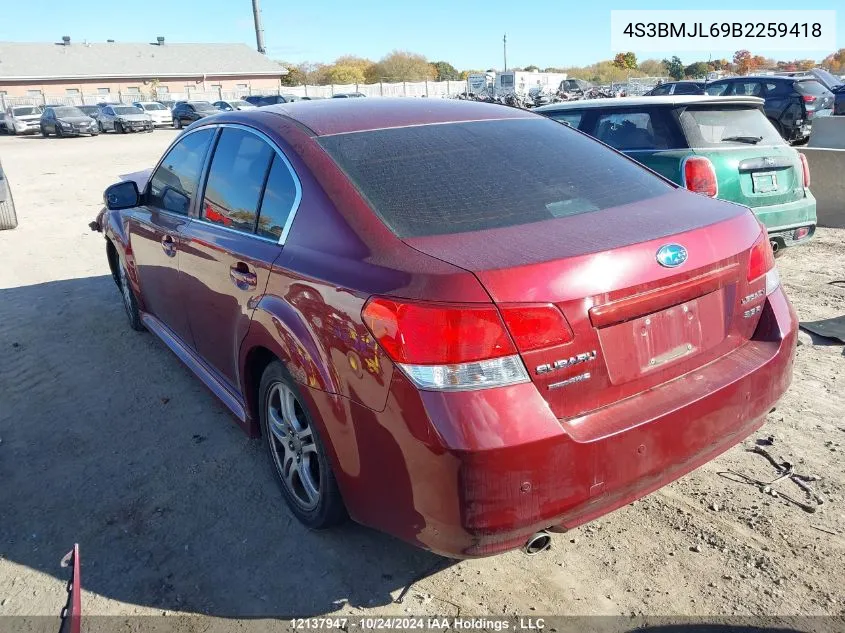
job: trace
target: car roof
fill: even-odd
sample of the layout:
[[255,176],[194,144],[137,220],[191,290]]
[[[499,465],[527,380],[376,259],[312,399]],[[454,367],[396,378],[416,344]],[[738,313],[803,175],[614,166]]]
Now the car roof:
[[730,96],[724,97],[704,95],[662,95],[660,96],[626,97],[595,99],[565,102],[547,105],[534,109],[539,112],[589,108],[634,107],[648,105],[679,106],[696,104],[715,105],[748,105],[759,106],[765,102],[762,98],[747,96]]
[[261,112],[272,112],[295,120],[319,136],[430,124],[508,119],[531,118],[535,116],[528,111],[497,105],[453,99],[372,98],[368,99],[324,99],[308,102],[297,102],[262,107]]

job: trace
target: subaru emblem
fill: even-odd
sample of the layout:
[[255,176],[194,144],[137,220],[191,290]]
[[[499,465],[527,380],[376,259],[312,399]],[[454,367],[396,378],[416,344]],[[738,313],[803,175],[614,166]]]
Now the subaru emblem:
[[679,266],[687,260],[688,256],[687,250],[682,246],[678,244],[668,244],[663,246],[657,251],[656,258],[658,263],[662,266],[671,268]]

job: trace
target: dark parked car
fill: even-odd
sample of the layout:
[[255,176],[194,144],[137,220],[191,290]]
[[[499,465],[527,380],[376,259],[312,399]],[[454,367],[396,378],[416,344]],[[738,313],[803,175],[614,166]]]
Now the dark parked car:
[[202,118],[220,113],[220,110],[207,101],[177,101],[172,110],[173,124],[175,128],[180,129]]
[[781,286],[766,233],[748,208],[688,192],[579,132],[524,110],[464,101],[372,99],[362,102],[286,105],[264,111],[225,113],[198,122],[175,140],[139,191],[134,179],[107,188],[104,209],[92,225],[106,236],[105,252],[132,328],[158,335],[228,407],[245,432],[262,438],[290,512],[310,528],[328,528],[347,517],[453,558],[483,556],[526,545],[538,550],[551,540],[546,528],[570,529],[638,499],[711,459],[758,429],[790,382],[798,319]]
[[87,115],[76,106],[68,106],[52,105],[45,107],[40,120],[40,131],[42,136],[46,137],[54,133],[57,137],[70,136],[78,136],[84,134],[95,136],[100,133],[96,121],[91,117]]
[[715,96],[755,96],[765,99],[764,112],[785,140],[792,142],[804,142],[809,138],[814,118],[831,115],[834,102],[834,95],[815,79],[804,77],[786,77],[773,75],[765,76],[732,77],[714,81],[707,84],[706,93]]
[[821,83],[834,94],[834,102],[833,115],[845,115],[845,83],[840,77],[820,68],[815,68],[808,71],[786,72],[776,73],[779,75],[794,77],[807,77],[815,79]]
[[288,103],[292,103],[301,99],[301,98],[295,95],[286,94],[284,95],[269,95],[263,96],[255,95],[251,95],[244,98],[246,102],[257,107],[263,107],[273,105]]
[[750,207],[767,228],[773,248],[779,255],[784,248],[808,242],[814,234],[816,226],[816,201],[810,190],[810,174],[807,159],[784,140],[762,112],[763,101],[754,97],[722,97],[678,95],[571,101],[540,108],[536,112],[577,128],[611,146],[682,186],[699,193]]
[[0,230],[14,229],[18,223],[13,199],[10,186],[3,170],[2,163],[0,163]]
[[645,96],[691,95],[701,95],[705,94],[705,82],[693,81],[678,81],[674,82],[667,82],[659,84],[643,95]]

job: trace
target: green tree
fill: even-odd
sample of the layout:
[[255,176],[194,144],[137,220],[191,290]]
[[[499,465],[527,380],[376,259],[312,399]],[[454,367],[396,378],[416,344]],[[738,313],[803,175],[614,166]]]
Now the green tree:
[[538,66],[534,65],[528,65],[523,68],[524,71],[531,72],[539,72],[540,68]]
[[431,64],[434,74],[434,79],[437,81],[447,81],[458,80],[461,74],[454,66],[447,62],[443,61],[438,61]]
[[632,70],[637,68],[637,62],[636,55],[632,52],[628,52],[624,53],[620,53],[616,55],[613,62],[614,66],[620,69],[630,69]]
[[283,61],[278,61],[278,63],[289,72],[281,77],[280,82],[283,86],[298,86],[306,83],[305,76],[297,66]]
[[365,83],[367,80],[367,74],[374,64],[371,60],[350,55],[340,57],[332,64],[323,69],[323,77],[325,83],[338,84],[354,84]]
[[434,78],[434,72],[432,67],[423,55],[404,51],[395,50],[381,59],[370,68],[367,73],[367,79],[371,82],[383,81],[387,82],[420,81]]
[[708,63],[703,61],[698,61],[686,66],[684,69],[685,76],[695,78],[706,77],[706,76],[710,69]]
[[669,76],[676,80],[682,79],[684,75],[684,67],[683,63],[679,57],[673,56],[671,60],[667,59],[661,60],[666,69]]

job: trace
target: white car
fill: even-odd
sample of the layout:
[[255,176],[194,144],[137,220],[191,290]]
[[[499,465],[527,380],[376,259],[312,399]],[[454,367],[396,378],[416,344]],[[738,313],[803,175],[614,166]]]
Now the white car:
[[246,101],[237,99],[235,100],[222,100],[214,102],[212,105],[222,111],[248,110],[257,108],[256,106]]
[[10,134],[38,133],[40,129],[40,120],[42,113],[42,108],[39,106],[25,105],[27,106],[11,106],[7,108],[3,116],[3,124],[6,130]]
[[133,105],[141,109],[151,117],[154,126],[172,126],[173,120],[171,110],[164,105],[158,102],[134,102]]

